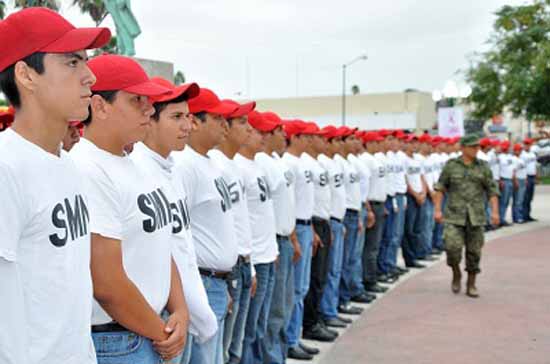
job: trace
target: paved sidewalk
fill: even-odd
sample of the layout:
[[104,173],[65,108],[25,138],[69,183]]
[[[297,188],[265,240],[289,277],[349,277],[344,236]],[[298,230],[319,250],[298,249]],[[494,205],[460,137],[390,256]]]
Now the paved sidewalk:
[[[463,293],[457,296],[450,292],[450,271],[443,259],[432,264],[430,268],[411,272],[371,305],[362,305],[366,310],[348,329],[340,331],[340,338],[333,344],[324,344],[307,341],[307,343],[321,348],[322,352],[313,363],[338,363],[413,364],[452,363],[490,364],[494,363],[517,364],[550,364],[550,266],[548,262],[550,255],[550,188],[546,187],[538,190],[533,216],[540,218],[539,222],[514,226],[491,233],[487,235],[488,242],[483,252],[482,271],[477,284],[482,296],[478,299],[467,298]],[[289,360],[293,364],[298,362]]]

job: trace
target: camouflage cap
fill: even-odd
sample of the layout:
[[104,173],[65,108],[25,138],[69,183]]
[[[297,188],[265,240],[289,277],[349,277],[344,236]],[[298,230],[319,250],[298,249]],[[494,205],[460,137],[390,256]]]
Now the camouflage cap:
[[460,144],[463,146],[479,146],[480,142],[480,139],[478,134],[472,133],[473,134],[468,134],[464,136],[460,139]]

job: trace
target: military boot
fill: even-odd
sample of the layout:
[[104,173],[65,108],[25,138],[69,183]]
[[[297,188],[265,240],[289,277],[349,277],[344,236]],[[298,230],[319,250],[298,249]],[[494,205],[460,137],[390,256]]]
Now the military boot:
[[452,266],[453,273],[452,286],[452,292],[456,294],[460,293],[461,287],[461,273],[460,268],[457,264],[456,266]]
[[479,296],[479,294],[477,290],[475,282],[476,278],[476,273],[470,272],[468,272],[467,289],[467,293],[466,291],[467,296],[474,298],[480,297]]

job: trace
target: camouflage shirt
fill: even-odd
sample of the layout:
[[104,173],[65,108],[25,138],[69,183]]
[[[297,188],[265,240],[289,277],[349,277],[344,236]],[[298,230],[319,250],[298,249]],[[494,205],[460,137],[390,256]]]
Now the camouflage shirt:
[[466,226],[466,222],[469,217],[472,226],[482,226],[486,224],[485,203],[485,197],[499,196],[497,184],[493,180],[492,173],[488,164],[484,161],[477,159],[469,165],[465,164],[462,158],[457,158],[448,161],[444,167],[438,181],[435,186],[436,190],[447,193],[447,198],[444,216],[446,222],[462,226]]

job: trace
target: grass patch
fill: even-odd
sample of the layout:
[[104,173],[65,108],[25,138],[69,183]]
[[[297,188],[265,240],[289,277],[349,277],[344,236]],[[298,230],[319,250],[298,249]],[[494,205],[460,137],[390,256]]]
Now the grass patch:
[[550,185],[550,176],[545,176],[547,177],[542,177],[540,178],[541,184],[546,185]]

